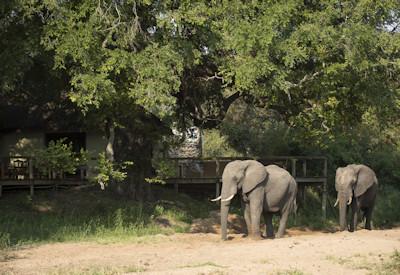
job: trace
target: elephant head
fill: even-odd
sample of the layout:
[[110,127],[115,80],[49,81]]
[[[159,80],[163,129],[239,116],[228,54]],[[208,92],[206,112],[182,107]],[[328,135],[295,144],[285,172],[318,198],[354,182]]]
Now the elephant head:
[[352,204],[353,200],[354,200],[361,195],[372,185],[373,181],[364,180],[360,180],[360,177],[363,177],[363,169],[364,169],[362,165],[350,165],[338,168],[336,172],[335,187],[338,194],[335,206],[339,204],[339,214],[340,230],[342,231],[346,229],[347,223],[347,206]]
[[230,203],[231,199],[237,194],[238,189],[242,189],[242,193],[245,194],[249,192],[266,179],[267,173],[265,168],[262,164],[257,161],[253,160],[248,160],[242,161],[236,160],[238,161],[233,161],[227,164],[223,172],[222,177],[222,185],[221,196],[213,200],[214,201],[221,200],[221,236],[224,241],[227,235],[227,221]]

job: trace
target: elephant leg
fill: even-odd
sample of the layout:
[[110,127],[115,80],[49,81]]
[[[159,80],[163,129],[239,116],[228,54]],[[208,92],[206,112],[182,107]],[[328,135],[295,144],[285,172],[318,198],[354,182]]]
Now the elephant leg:
[[353,232],[357,229],[358,219],[358,213],[359,209],[357,204],[357,200],[354,198],[351,205],[351,214],[350,227],[349,231],[352,232]]
[[243,202],[242,200],[242,207],[244,214],[244,218],[246,223],[247,231],[247,236],[250,236],[251,234],[251,221],[250,208],[249,203]]
[[365,210],[365,229],[369,230],[373,229],[371,227],[371,220],[373,207],[370,207]]
[[269,238],[274,238],[274,230],[272,221],[273,215],[274,214],[265,211],[264,214],[264,218],[266,225],[266,237]]
[[263,207],[262,206],[262,201],[261,201],[253,200],[255,201],[250,201],[250,210],[251,230],[251,237],[254,239],[261,239],[260,228],[260,220],[262,212]]
[[289,214],[289,212],[290,212],[288,207],[287,207],[282,211],[280,220],[279,225],[278,231],[276,237],[279,238],[283,237],[283,236],[285,232],[287,222]]

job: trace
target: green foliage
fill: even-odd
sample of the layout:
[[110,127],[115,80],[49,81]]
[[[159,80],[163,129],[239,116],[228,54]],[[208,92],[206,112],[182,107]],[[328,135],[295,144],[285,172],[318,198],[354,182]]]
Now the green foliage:
[[156,176],[151,178],[145,178],[146,182],[156,184],[166,184],[165,180],[168,178],[172,178],[172,177],[176,176],[176,166],[174,161],[169,159],[163,158],[157,158],[157,157],[152,159],[153,167],[155,168]]
[[379,228],[389,228],[396,225],[400,224],[400,214],[398,210],[400,207],[400,202],[398,199],[400,195],[400,191],[398,189],[391,186],[386,186],[379,191],[375,208],[373,214],[373,225]]
[[1,232],[0,235],[0,250],[3,249],[7,248],[9,247],[11,243],[10,242],[10,234],[5,232]]
[[120,182],[125,180],[127,176],[127,168],[133,165],[133,162],[128,161],[118,164],[107,159],[105,153],[100,153],[98,156],[98,163],[96,167],[97,174],[94,179],[101,187],[103,190],[111,181]]
[[202,153],[204,158],[221,157],[236,157],[242,156],[236,150],[232,148],[228,142],[226,136],[221,135],[220,131],[216,129],[204,131]]
[[79,153],[74,153],[72,147],[72,143],[66,144],[65,141],[67,139],[60,139],[56,141],[50,141],[46,149],[36,149],[34,154],[35,156],[35,165],[43,174],[50,171],[58,173],[62,173],[64,172],[71,173],[75,173],[77,168],[82,165],[86,164],[87,160],[87,153],[83,150]]
[[242,155],[247,156],[255,156],[260,158],[273,155],[285,155],[289,153],[290,149],[291,136],[289,127],[283,122],[275,112],[255,107],[240,101],[238,101],[231,108],[221,126],[221,132],[225,137],[231,146]]
[[[384,185],[397,185],[400,177],[396,164],[400,160],[398,139],[400,100],[400,33],[397,26],[400,18],[400,5],[398,0],[372,1],[368,0],[350,1],[327,0],[323,1],[203,1],[133,1],[93,0],[61,1],[41,1],[1,1],[0,6],[0,48],[5,49],[0,56],[0,101],[10,105],[24,103],[30,110],[42,106],[57,106],[63,110],[71,108],[66,104],[55,104],[62,99],[68,99],[95,121],[87,121],[101,128],[109,123],[117,124],[119,137],[126,133],[129,151],[125,156],[115,156],[120,161],[132,158],[128,153],[134,152],[137,159],[142,151],[131,149],[139,146],[148,147],[167,132],[164,128],[196,124],[204,128],[212,128],[219,125],[228,112],[227,119],[218,127],[222,138],[210,131],[205,150],[207,157],[221,154],[259,156],[282,154],[324,154],[330,157],[331,176],[337,166],[355,162],[368,164],[377,171],[380,182]],[[124,173],[103,160],[99,181],[108,182],[110,178],[123,179]],[[169,174],[167,166],[161,162],[156,168],[161,176],[153,180],[162,182],[163,174]],[[42,96],[49,94],[59,99],[43,101]],[[231,104],[239,97],[246,103]],[[44,79],[51,79],[49,86],[42,84]],[[36,71],[42,72],[39,76],[29,77]],[[25,91],[38,91],[31,95]]]

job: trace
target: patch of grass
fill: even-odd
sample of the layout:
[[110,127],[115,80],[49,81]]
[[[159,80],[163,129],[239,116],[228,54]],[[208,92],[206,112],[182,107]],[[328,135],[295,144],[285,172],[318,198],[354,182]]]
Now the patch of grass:
[[271,260],[267,259],[263,259],[259,261],[258,262],[258,263],[263,264],[270,264],[271,262]]
[[0,262],[5,262],[16,258],[15,254],[10,251],[12,250],[6,249],[2,249],[4,250],[0,250]]
[[215,205],[205,202],[201,202],[184,195],[167,190],[162,191],[162,199],[152,203],[140,203],[104,191],[92,190],[77,191],[67,190],[56,192],[48,191],[37,192],[32,199],[23,192],[5,194],[0,201],[0,208],[3,212],[0,216],[0,250],[23,245],[57,242],[80,241],[95,241],[105,243],[131,241],[143,236],[153,236],[157,234],[172,234],[176,232],[186,232],[192,219],[206,217]]
[[369,274],[379,275],[383,275],[400,274],[400,252],[396,250],[390,256],[388,260],[382,263],[377,265],[373,271]]
[[340,265],[347,265],[351,263],[352,263],[352,262],[351,258],[347,258],[334,256],[332,255],[328,255],[327,257],[326,255],[326,260],[327,260]]
[[80,267],[64,268],[60,268],[51,272],[48,273],[48,275],[84,275],[117,275],[129,273],[139,273],[144,272],[147,270],[145,268],[134,266],[128,266],[116,267],[104,266],[98,267],[100,266],[91,266],[87,267]]
[[222,268],[226,268],[228,266],[224,266],[216,264],[212,262],[205,262],[203,263],[190,264],[188,265],[182,266],[179,268],[195,268],[207,266]]
[[307,274],[302,271],[297,269],[291,269],[287,270],[281,270],[276,272],[275,274],[278,275],[305,275]]

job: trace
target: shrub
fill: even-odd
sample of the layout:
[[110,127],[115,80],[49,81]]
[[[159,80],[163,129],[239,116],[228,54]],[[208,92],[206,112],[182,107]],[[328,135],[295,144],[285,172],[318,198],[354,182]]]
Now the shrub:
[[400,195],[400,190],[397,189],[391,186],[386,186],[380,190],[379,190],[375,208],[373,214],[373,219],[374,226],[378,227],[383,228],[391,227],[399,223],[400,223],[400,199],[399,201]]

